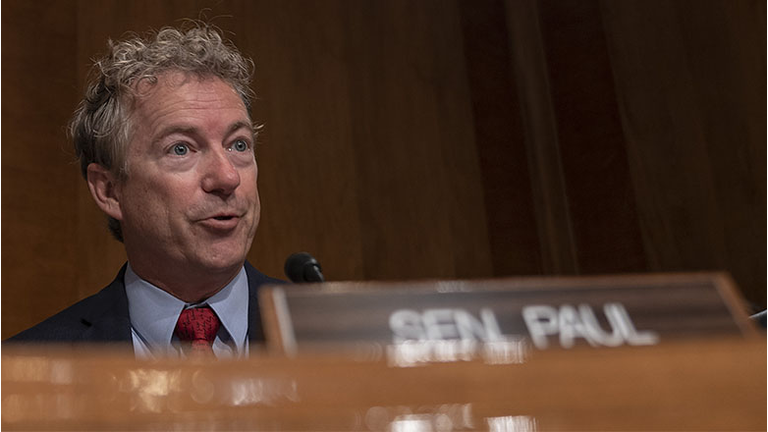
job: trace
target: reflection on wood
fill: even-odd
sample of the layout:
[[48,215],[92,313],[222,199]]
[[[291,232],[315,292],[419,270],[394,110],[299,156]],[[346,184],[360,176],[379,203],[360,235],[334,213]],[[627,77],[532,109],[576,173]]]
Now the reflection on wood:
[[189,362],[174,360],[139,361],[101,351],[4,350],[2,364],[2,426],[4,430],[330,430],[484,430],[507,431],[588,430],[757,430],[765,428],[766,378],[765,345],[764,341],[722,340],[701,344],[685,343],[647,348],[537,352],[524,363],[489,364],[478,359],[400,368],[389,364],[381,354],[354,358],[335,355],[306,355],[298,358],[260,357],[245,361]]

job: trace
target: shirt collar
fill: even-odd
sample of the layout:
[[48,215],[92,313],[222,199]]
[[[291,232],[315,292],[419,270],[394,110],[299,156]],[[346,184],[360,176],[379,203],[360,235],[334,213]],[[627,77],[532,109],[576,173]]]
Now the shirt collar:
[[[190,305],[167,292],[140,278],[132,269],[129,262],[124,278],[131,324],[134,330],[153,352],[164,352],[170,348],[175,326],[181,311]],[[248,284],[246,270],[242,268],[235,278],[221,290],[201,304],[208,304],[216,313],[222,325],[236,346],[237,352],[243,353],[248,329]]]

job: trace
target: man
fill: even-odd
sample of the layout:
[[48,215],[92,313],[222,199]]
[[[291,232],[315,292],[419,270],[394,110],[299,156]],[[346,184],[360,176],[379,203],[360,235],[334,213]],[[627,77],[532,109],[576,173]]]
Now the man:
[[260,210],[254,145],[256,132],[249,114],[251,64],[213,29],[202,25],[183,31],[166,28],[151,36],[110,43],[110,53],[96,62],[94,77],[69,127],[83,174],[96,204],[108,216],[109,226],[116,239],[123,242],[129,260],[109,287],[10,339],[15,342],[130,342],[137,357],[186,356],[199,352],[213,353],[218,357],[242,357],[263,338],[256,293],[260,284],[281,282],[267,277],[244,261],[259,222]]

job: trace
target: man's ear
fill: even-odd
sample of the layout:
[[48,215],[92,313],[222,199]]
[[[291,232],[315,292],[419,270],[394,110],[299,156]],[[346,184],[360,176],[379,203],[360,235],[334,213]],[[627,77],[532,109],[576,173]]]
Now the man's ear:
[[96,163],[90,163],[87,168],[87,181],[91,194],[99,208],[105,213],[115,219],[122,220],[122,214],[120,204],[119,183],[111,171]]

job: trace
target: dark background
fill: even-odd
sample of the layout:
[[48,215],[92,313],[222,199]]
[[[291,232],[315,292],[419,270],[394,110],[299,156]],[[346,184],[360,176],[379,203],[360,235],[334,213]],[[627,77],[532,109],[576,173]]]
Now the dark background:
[[292,252],[308,250],[318,257],[329,280],[377,280],[717,270],[729,271],[754,309],[766,307],[766,6],[765,0],[340,0],[244,1],[6,0],[2,2],[2,333],[3,339],[107,285],[125,259],[121,245],[111,239],[79,173],[64,128],[80,97],[91,57],[105,51],[106,39],[178,23],[180,18],[205,18],[217,24],[257,65],[254,87],[259,97],[252,114],[265,125],[258,151],[263,217],[249,259],[268,274],[281,277],[283,261]]

